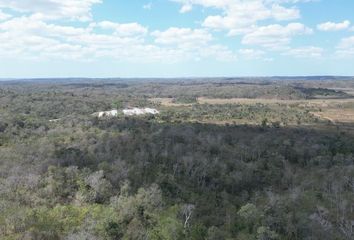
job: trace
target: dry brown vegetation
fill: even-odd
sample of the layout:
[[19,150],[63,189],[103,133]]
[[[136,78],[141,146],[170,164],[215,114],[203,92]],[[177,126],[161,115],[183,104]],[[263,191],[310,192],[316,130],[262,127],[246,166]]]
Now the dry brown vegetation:
[[[326,240],[354,240],[353,221],[354,169],[354,98],[340,91],[326,89],[335,87],[354,88],[354,81],[332,81],[275,82],[269,80],[216,79],[203,81],[163,82],[96,82],[72,81],[59,83],[43,82],[24,83],[0,82],[0,240],[88,239],[103,240],[129,239],[134,240],[223,240],[242,239],[293,240],[297,239]],[[100,118],[93,116],[93,112],[123,109],[127,107],[150,107],[159,109],[161,114],[128,117]]]
[[335,124],[338,123],[353,123],[354,121],[354,109],[326,109],[325,111],[313,113],[317,116],[330,121]]
[[[259,98],[255,99],[243,98],[232,98],[228,99],[200,97],[196,99],[198,104],[221,105],[231,104],[244,105],[254,105],[258,104],[269,105],[289,105],[307,109],[315,116],[323,120],[332,122],[333,124],[344,123],[354,123],[354,98],[340,99],[320,99],[298,100],[290,100],[268,99],[263,99]],[[189,107],[194,104],[186,104],[174,103],[172,98],[154,98],[149,100],[153,102],[158,103],[165,107],[170,108],[177,108]],[[234,121],[217,121],[213,120],[212,123],[220,124],[228,123],[232,123]],[[236,121],[239,123],[247,123],[247,121]],[[208,123],[211,123],[209,120]]]

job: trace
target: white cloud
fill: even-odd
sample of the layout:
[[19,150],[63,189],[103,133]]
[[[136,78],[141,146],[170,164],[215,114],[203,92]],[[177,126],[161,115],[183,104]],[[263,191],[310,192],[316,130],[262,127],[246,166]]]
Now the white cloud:
[[34,14],[44,19],[67,19],[74,20],[87,21],[91,19],[91,9],[94,4],[102,3],[102,0],[0,0],[0,8],[8,8],[20,12]]
[[51,32],[52,33],[56,33],[60,36],[70,35],[84,32],[82,28],[76,28],[69,26],[63,26],[51,24],[48,24],[41,20],[36,18],[35,16],[28,17],[20,17],[14,18],[0,24],[0,30],[18,34],[34,34],[41,35],[45,33]]
[[89,24],[92,27],[99,27],[103,29],[113,30],[114,34],[117,35],[122,36],[126,36],[143,35],[148,33],[148,29],[145,27],[137,23],[124,23],[126,24],[117,23],[109,21],[101,21],[103,22]]
[[[134,36],[121,36],[109,34],[98,34],[93,32],[91,27],[82,28],[69,26],[64,26],[53,24],[49,24],[33,16],[29,17],[22,17],[14,18],[0,24],[0,51],[3,55],[7,55],[11,57],[30,58],[43,58],[50,57],[81,60],[94,59],[98,56],[112,56],[104,53],[109,51],[124,50],[122,53],[126,52],[126,49],[131,49],[135,46],[143,45],[143,40]],[[117,58],[122,57],[129,58],[120,53]]]
[[292,56],[298,58],[318,58],[322,57],[324,51],[325,50],[319,47],[309,46],[304,46],[306,47],[292,48],[288,49],[287,51],[283,53],[283,55]]
[[153,5],[150,1],[149,3],[143,5],[143,9],[150,10],[151,10]]
[[241,49],[240,48],[239,53],[243,58],[247,60],[262,59],[264,57],[265,53],[265,52],[261,50],[251,49]]
[[272,7],[272,13],[273,17],[277,20],[291,20],[300,18],[300,13],[299,9],[292,7],[294,8],[287,8],[283,7],[278,4],[274,4]]
[[352,37],[343,38],[338,46],[338,48],[346,49],[350,48],[354,48],[354,36],[350,36]]
[[11,17],[11,15],[9,14],[4,13],[0,8],[0,21],[6,20],[7,19]]
[[205,58],[211,58],[215,59],[219,61],[232,61],[236,60],[236,55],[225,46],[218,44],[213,44],[213,37],[206,29],[202,29],[180,28],[173,27],[163,31],[155,31],[150,34],[155,38],[155,43],[159,45],[164,48],[176,49],[185,53],[184,58],[189,59],[199,60]]
[[185,13],[191,11],[192,9],[193,8],[191,4],[185,4],[181,7],[180,12],[181,13]]
[[354,36],[350,36],[352,37],[343,38],[340,42],[337,47],[336,55],[340,57],[353,57],[354,55]]
[[171,1],[180,3],[181,5],[182,3],[182,8],[187,5],[191,5],[189,6],[196,5],[200,5],[204,7],[211,7],[220,8],[224,8],[230,4],[231,4],[236,1],[234,0],[171,0]]
[[229,30],[243,28],[257,23],[257,21],[267,19],[271,17],[271,13],[269,9],[268,9],[259,1],[250,1],[246,2],[243,2],[239,4],[232,4],[225,10],[224,14],[220,15],[209,16],[203,21],[203,26],[216,29],[225,29]]
[[350,21],[346,20],[340,23],[328,22],[317,25],[317,29],[321,31],[336,31],[348,29],[350,26]]
[[171,0],[183,4],[180,12],[184,13],[192,10],[193,5],[199,5],[204,7],[217,9],[221,11],[221,14],[207,16],[202,24],[205,27],[216,29],[221,29],[228,30],[230,35],[234,35],[247,32],[247,28],[255,25],[260,21],[271,19],[279,21],[296,19],[300,17],[300,11],[294,7],[288,8],[281,6],[279,1],[259,0]]
[[70,59],[84,58],[85,52],[88,52],[88,48],[80,44],[75,43],[72,41],[66,41],[63,39],[73,39],[81,35],[88,34],[87,30],[80,28],[76,28],[68,26],[60,26],[46,23],[33,17],[21,17],[17,18],[14,18],[0,24],[0,54],[9,56],[9,57],[32,58],[38,58],[46,56],[55,56],[61,58],[72,58]]
[[[216,13],[204,19],[200,29],[171,27],[164,30],[151,31],[146,27],[136,22],[124,23],[105,21],[94,22],[91,15],[92,5],[104,2],[101,0],[0,0],[0,52],[0,56],[38,58],[58,58],[84,60],[92,60],[109,57],[121,61],[157,61],[172,62],[210,58],[222,61],[234,61],[237,55],[244,59],[264,59],[265,51],[257,50],[258,46],[273,50],[282,51],[281,54],[298,57],[318,57],[322,55],[323,49],[312,47],[291,48],[290,44],[294,36],[313,33],[311,29],[300,23],[274,24],[259,26],[263,21],[287,21],[300,18],[300,10],[291,4],[300,2],[296,0],[171,0],[181,4],[180,13],[190,12],[195,5],[214,9]],[[256,45],[233,52],[226,46],[219,44],[213,36],[214,30],[226,30],[229,36],[242,34],[242,45]],[[344,25],[350,25],[349,20],[342,23],[325,23],[327,29],[340,28]],[[353,47],[344,47],[346,40],[343,39],[336,52],[353,51]],[[64,20],[79,21],[90,21],[87,23],[78,23],[79,28]],[[2,12],[1,7],[9,11],[15,11],[14,16]],[[149,3],[142,7],[149,10],[153,4]]]
[[265,0],[266,2],[271,3],[289,3],[293,4],[300,3],[317,2],[322,1],[320,0]]
[[173,44],[187,46],[204,45],[211,41],[212,39],[212,35],[207,31],[203,29],[178,28],[173,27],[171,28],[170,28],[165,31],[154,31],[151,35],[155,37],[155,42],[161,44]]
[[213,45],[211,45],[206,48],[198,48],[200,56],[204,58],[207,57],[211,57],[209,58],[215,59],[219,61],[226,62],[231,62],[237,60],[237,58],[236,54],[235,54],[225,46],[217,44]]
[[268,48],[276,49],[280,49],[286,47],[291,41],[292,37],[297,35],[312,34],[313,30],[300,23],[291,23],[285,26],[277,24],[259,27],[254,31],[245,35],[242,40],[242,43],[248,45],[259,45]]
[[[153,35],[156,38],[154,43],[148,43],[148,29],[136,23],[116,23],[107,21],[89,24],[85,27],[75,27],[48,23],[42,19],[34,15],[26,17],[26,16],[13,18],[4,22],[0,22],[0,57],[23,59],[72,59],[80,61],[91,61],[98,60],[102,58],[128,62],[160,62],[169,63],[206,58],[212,58],[218,60],[226,61],[234,59],[234,55],[227,47],[211,43],[212,39],[212,35],[205,30],[201,29],[185,29],[171,28],[164,31],[155,31]],[[99,27],[104,30],[97,31]]]

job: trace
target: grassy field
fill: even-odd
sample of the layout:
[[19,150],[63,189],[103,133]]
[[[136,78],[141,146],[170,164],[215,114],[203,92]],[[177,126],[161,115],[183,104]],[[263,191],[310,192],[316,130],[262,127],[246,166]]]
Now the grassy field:
[[[298,100],[282,100],[276,99],[254,98],[214,98],[198,97],[196,101],[200,104],[255,104],[259,103],[266,104],[307,104],[315,106],[331,106],[335,105],[342,104],[354,103],[354,95],[353,98],[337,99],[320,99]],[[186,104],[174,103],[172,98],[151,98],[150,101],[158,103],[165,106],[188,106],[192,104]]]
[[317,116],[330,121],[335,124],[340,123],[354,123],[354,109],[342,109],[338,108],[340,109],[325,109],[324,111],[320,112],[312,113],[315,114]]
[[[173,98],[152,98],[150,101],[161,105],[162,108],[172,110],[182,110],[180,109],[188,110],[194,105],[215,105],[220,106],[224,105],[243,106],[253,106],[260,105],[267,107],[282,107],[299,109],[306,112],[306,111],[324,122],[329,122],[333,124],[348,123],[354,123],[354,98],[334,99],[325,98],[319,99],[286,100],[258,98],[254,99],[246,98],[229,98],[231,99],[214,98],[198,97],[195,104],[191,104],[175,103]],[[240,124],[249,123],[255,123],[247,119],[236,119],[224,120],[226,119],[219,120],[215,119],[209,120],[202,119],[201,122],[220,124],[231,123],[236,122]],[[192,119],[193,121],[197,121],[199,119]],[[350,93],[349,89],[346,93]]]

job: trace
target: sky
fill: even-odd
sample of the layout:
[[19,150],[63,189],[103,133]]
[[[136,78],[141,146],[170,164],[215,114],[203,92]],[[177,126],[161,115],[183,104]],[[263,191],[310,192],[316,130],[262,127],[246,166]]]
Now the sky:
[[257,76],[354,75],[354,0],[163,0],[0,0],[0,78],[96,77],[206,77]]

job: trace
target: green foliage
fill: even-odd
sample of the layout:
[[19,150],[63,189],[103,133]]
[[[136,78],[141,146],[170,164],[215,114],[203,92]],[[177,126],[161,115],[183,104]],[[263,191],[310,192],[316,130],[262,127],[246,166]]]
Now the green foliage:
[[215,105],[209,104],[197,104],[187,108],[172,108],[165,111],[158,117],[162,120],[167,121],[185,121],[214,122],[229,122],[253,124],[262,125],[263,127],[267,126],[269,122],[272,123],[273,127],[277,127],[289,125],[296,125],[300,122],[305,123],[314,123],[319,120],[307,111],[297,107],[298,106],[290,106],[282,104],[269,105],[261,104],[219,104]]
[[176,206],[168,209],[160,213],[160,214],[156,221],[157,221],[156,225],[150,230],[149,231],[148,235],[150,240],[180,240],[185,239],[184,237],[183,226],[182,222],[178,218],[178,213],[177,208]]
[[257,240],[274,240],[278,239],[278,234],[273,231],[272,232],[269,228],[265,227],[262,226],[257,229]]
[[[296,104],[195,104],[196,97],[274,97],[284,99],[305,99],[311,94],[325,93],[330,95],[334,91],[318,89],[317,82],[281,82],[277,83],[258,81],[245,82],[238,80],[211,80],[204,83],[199,82],[141,83],[46,83],[0,84],[0,239],[109,240],[125,239],[138,240],[222,240],[329,239],[353,239],[351,224],[354,218],[351,203],[354,198],[353,184],[354,174],[354,137],[351,124],[324,128],[311,113],[313,109]],[[161,114],[155,118],[146,117],[99,119],[90,114],[98,111],[129,106],[146,106],[154,103],[147,102],[149,97],[173,97],[180,103],[192,103],[182,107],[161,107]],[[339,82],[340,87],[351,86],[351,82]],[[349,102],[339,106],[351,109],[353,103]],[[293,86],[309,87],[309,91],[300,90]],[[227,125],[211,124],[216,122],[235,123]],[[323,86],[333,87],[333,83],[323,82]],[[312,125],[294,126],[299,123]]]
[[210,240],[225,240],[225,235],[221,230],[216,227],[212,226],[214,227],[212,227],[208,229],[207,238],[205,239]]
[[197,97],[193,96],[195,97],[191,96],[180,96],[178,97],[177,97],[173,99],[173,103],[184,104],[188,104],[197,103]]
[[241,207],[237,214],[241,217],[242,221],[245,225],[250,233],[254,231],[255,228],[261,224],[262,218],[262,214],[257,208],[254,204],[251,204],[249,203]]

